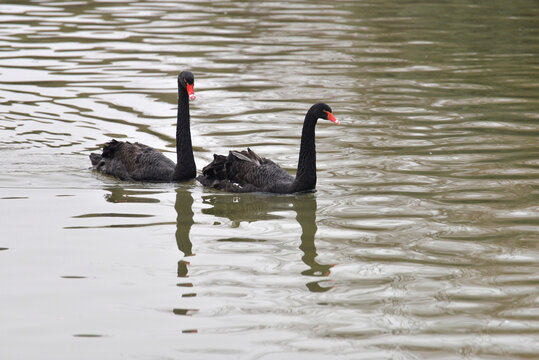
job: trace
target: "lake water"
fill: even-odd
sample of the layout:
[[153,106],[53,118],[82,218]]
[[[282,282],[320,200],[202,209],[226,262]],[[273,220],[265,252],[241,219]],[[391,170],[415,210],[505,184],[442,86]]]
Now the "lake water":
[[[3,1],[0,5],[0,173],[0,358],[5,359],[424,359],[482,359],[535,358],[539,352],[539,7],[536,0],[492,1],[177,1],[73,1]],[[209,190],[194,181],[180,184],[152,184],[123,182],[91,172],[88,155],[112,137],[149,144],[175,159],[176,76],[187,68],[195,74],[197,99],[191,103],[192,136],[198,171],[216,154],[247,147],[295,172],[303,115],[314,102],[327,102],[342,125],[320,120],[317,129],[318,192],[304,195],[230,194]]]

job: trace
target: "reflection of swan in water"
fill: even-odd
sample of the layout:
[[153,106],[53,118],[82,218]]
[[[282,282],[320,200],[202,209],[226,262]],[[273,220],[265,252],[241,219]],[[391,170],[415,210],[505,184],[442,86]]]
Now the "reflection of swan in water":
[[[300,250],[301,249],[304,254],[302,258],[303,262],[310,268],[302,272],[302,275],[311,276],[318,276],[327,277],[330,273],[330,269],[334,265],[323,265],[316,262],[317,252],[316,253],[315,236],[317,231],[316,218],[317,203],[314,194],[308,194],[303,197],[302,201],[298,201],[294,202],[294,209],[297,215],[296,218],[302,229]],[[319,281],[307,283],[307,287],[314,292],[323,292],[331,289],[320,287]]]
[[230,219],[233,223],[233,227],[238,227],[242,221],[251,222],[263,220],[281,219],[284,217],[270,212],[283,211],[287,211],[291,209],[291,201],[292,197],[288,196],[269,196],[261,194],[228,194],[222,193],[203,196],[203,203],[213,205],[211,208],[202,209],[202,213]]
[[[169,225],[171,222],[140,221],[135,219],[150,218],[155,218],[154,214],[146,214],[138,212],[131,213],[119,212],[118,209],[125,209],[125,207],[113,207],[117,211],[107,212],[89,213],[72,216],[72,218],[81,219],[94,218],[100,218],[107,222],[103,225],[85,226],[76,226],[64,227],[68,229],[107,228],[132,228],[154,226]],[[107,202],[116,203],[159,203],[160,199],[151,196],[163,193],[163,190],[157,189],[132,188],[128,189],[118,186],[108,186],[102,189],[111,193],[105,193],[104,198]],[[132,219],[132,221],[125,223],[117,223],[117,219]]]
[[[178,187],[176,190],[176,196],[175,209],[177,214],[176,223],[176,242],[179,250],[186,256],[192,256],[192,245],[190,239],[190,230],[194,222],[193,218],[194,214],[192,209],[193,199],[191,194],[186,187]],[[160,199],[142,195],[150,195],[159,194],[164,191],[160,189],[128,189],[118,186],[104,188],[111,193],[105,195],[105,199],[110,202],[117,203],[125,202],[134,203],[158,203]],[[181,259],[178,263],[178,277],[186,277],[188,271],[187,266],[189,263]],[[104,214],[108,216],[123,217],[150,217],[153,215],[133,214]],[[127,225],[116,225],[124,227],[130,226],[134,227],[138,226],[157,225],[155,224],[131,224]],[[78,217],[89,217],[93,214],[85,215]],[[157,223],[159,224],[170,224],[168,223]]]
[[[301,201],[294,201],[294,209],[296,212],[296,218],[302,229],[300,249],[303,251],[302,261],[310,268],[302,272],[302,275],[308,276],[327,277],[330,273],[330,268],[335,265],[327,265],[319,264],[316,260],[317,255],[315,241],[315,236],[317,231],[316,218],[317,202],[314,194],[307,194],[301,197]],[[305,284],[311,292],[324,292],[330,290],[332,287],[324,287],[320,286],[320,281],[315,281]]]
[[108,202],[117,203],[125,202],[128,203],[158,203],[159,199],[139,195],[152,195],[161,193],[164,191],[158,189],[154,190],[142,189],[126,189],[120,186],[111,186],[103,188],[108,191],[110,191],[110,194],[106,194],[105,198]]
[[[176,190],[176,196],[175,209],[177,214],[176,227],[176,231],[175,235],[178,248],[184,255],[186,257],[194,255],[192,252],[192,244],[190,240],[190,232],[191,228],[194,223],[193,217],[194,213],[192,209],[193,202],[193,198],[189,190],[184,187],[178,187]],[[178,277],[182,278],[187,277],[189,262],[182,259],[178,263]]]
[[[251,222],[259,220],[271,220],[284,218],[284,216],[273,214],[278,211],[288,211],[292,209],[296,212],[296,219],[302,228],[300,249],[303,253],[302,261],[310,268],[300,273],[305,276],[328,277],[332,265],[320,265],[316,260],[317,255],[315,241],[315,237],[317,230],[316,219],[317,201],[314,193],[282,196],[270,196],[262,194],[221,194],[208,195],[203,197],[203,203],[214,205],[212,208],[202,209],[203,213],[230,219],[236,228],[243,221]],[[320,286],[320,280],[305,284],[311,292],[323,292],[328,290],[332,287],[325,288]],[[224,239],[220,241],[238,241],[238,239]],[[241,239],[246,242],[250,239]]]
[[[190,231],[194,222],[193,218],[194,214],[192,208],[193,202],[193,198],[189,190],[185,187],[178,187],[176,190],[176,196],[175,209],[177,214],[176,223],[176,231],[175,235],[178,248],[186,257],[193,256],[192,249],[192,244],[190,240]],[[192,289],[194,284],[188,280],[187,281],[190,263],[182,258],[177,265],[177,277],[181,279],[177,286],[188,289],[182,290],[182,297],[192,297],[198,295]],[[172,308],[172,314],[182,316],[188,316],[196,313],[199,309],[185,308]],[[198,329],[184,329],[181,333],[196,333]]]

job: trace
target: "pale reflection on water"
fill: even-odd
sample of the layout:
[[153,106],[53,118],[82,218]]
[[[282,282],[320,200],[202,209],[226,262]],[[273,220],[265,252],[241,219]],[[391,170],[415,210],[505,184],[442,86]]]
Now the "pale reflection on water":
[[[0,358],[43,358],[43,348],[56,359],[72,359],[75,354],[90,358],[168,358],[229,359],[486,358],[534,358],[539,351],[538,283],[539,191],[537,68],[539,9],[534,0],[475,2],[456,0],[442,2],[362,1],[180,1],[80,1],[3,2],[0,6],[0,85],[0,200],[1,208],[0,267],[2,336]],[[181,184],[125,183],[90,172],[88,154],[113,137],[148,144],[175,158],[176,75],[185,68],[194,72],[197,100],[191,104],[192,136],[199,171],[215,154],[248,147],[295,172],[302,121],[308,107],[319,100],[330,104],[342,125],[320,122],[317,127],[318,192],[303,195],[227,194],[204,189],[194,181]]]

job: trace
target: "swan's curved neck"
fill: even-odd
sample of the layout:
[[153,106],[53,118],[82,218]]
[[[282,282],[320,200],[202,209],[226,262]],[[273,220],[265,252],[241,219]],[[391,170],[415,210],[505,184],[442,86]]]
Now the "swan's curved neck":
[[315,135],[315,129],[318,118],[309,111],[306,115],[303,126],[297,172],[293,187],[294,192],[297,192],[311,190],[315,188],[317,179],[316,174],[316,158]]
[[176,139],[177,162],[173,177],[174,181],[188,180],[194,178],[196,175],[196,167],[194,159],[191,138],[190,127],[189,101],[187,92],[185,88],[181,86],[178,86],[178,105],[177,116]]

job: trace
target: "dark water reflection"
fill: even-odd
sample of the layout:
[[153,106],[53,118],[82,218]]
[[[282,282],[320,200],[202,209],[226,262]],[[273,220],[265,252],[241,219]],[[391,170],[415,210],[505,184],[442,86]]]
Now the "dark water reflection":
[[[58,359],[73,359],[73,349],[92,358],[224,358],[237,359],[294,358],[325,359],[535,358],[539,352],[538,279],[539,208],[538,103],[539,8],[536,0],[494,1],[172,1],[43,1],[3,1],[0,5],[0,205],[0,278],[1,358],[42,358],[45,347]],[[328,102],[342,125],[317,124],[318,192],[299,196],[233,195],[209,191],[196,184],[128,184],[89,172],[88,154],[113,137],[146,143],[174,158],[177,73],[187,68],[195,72],[197,99],[191,105],[193,145],[199,170],[215,154],[248,147],[295,172],[302,118],[312,102]]]
[[[310,194],[296,199],[293,207],[297,214],[296,219],[301,227],[301,241],[300,250],[303,251],[302,261],[310,268],[301,272],[302,276],[327,277],[330,275],[330,268],[335,265],[324,265],[320,264],[315,260],[317,256],[315,241],[316,231],[317,233],[316,216],[317,206],[316,199],[314,194]],[[309,290],[313,292],[323,292],[332,288],[320,286],[320,281],[306,283]]]
[[[194,255],[192,252],[192,244],[190,238],[190,232],[194,221],[193,219],[194,213],[192,209],[193,203],[193,198],[191,192],[184,188],[181,187],[176,189],[176,196],[175,209],[177,214],[176,225],[176,241],[178,249],[187,257]],[[178,275],[180,272],[178,269]]]
[[159,192],[145,190],[143,189],[138,190],[136,189],[126,189],[120,186],[113,186],[109,187],[104,188],[111,193],[105,196],[106,201],[114,203],[155,203],[159,202],[159,200],[148,195],[159,193]]
[[[233,228],[239,227],[242,221],[249,222],[268,220],[286,219],[287,217],[277,213],[295,211],[296,219],[301,228],[300,236],[301,242],[299,248],[303,253],[301,260],[310,268],[301,272],[303,276],[326,277],[330,276],[330,268],[334,265],[321,265],[315,260],[317,256],[315,238],[317,230],[316,219],[317,204],[315,193],[284,196],[260,194],[215,194],[203,196],[203,204],[212,204],[212,208],[204,208],[201,212],[218,217],[224,217],[230,220]],[[235,237],[216,240],[222,242],[264,242],[269,240],[262,238],[239,238]],[[323,288],[319,285],[319,281],[307,283],[307,287],[313,292],[328,291],[330,287]]]

